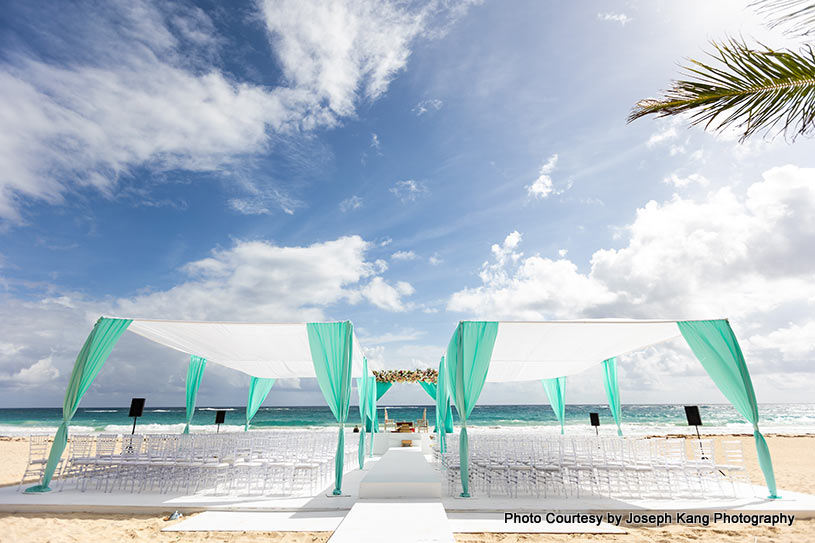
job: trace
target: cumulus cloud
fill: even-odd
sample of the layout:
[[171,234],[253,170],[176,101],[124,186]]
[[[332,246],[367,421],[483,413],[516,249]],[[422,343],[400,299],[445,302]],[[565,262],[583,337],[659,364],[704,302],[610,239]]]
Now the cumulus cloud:
[[[701,200],[686,199],[677,195],[663,203],[651,201],[637,211],[635,220],[623,230],[628,242],[620,248],[595,250],[585,272],[563,255],[556,260],[537,255],[525,256],[519,250],[522,235],[514,231],[502,243],[492,246],[492,259],[481,265],[481,286],[466,288],[453,294],[448,301],[448,309],[477,317],[519,319],[626,317],[637,318],[706,318],[731,317],[741,335],[746,348],[776,348],[775,356],[800,356],[807,353],[806,343],[812,332],[811,323],[778,323],[779,313],[810,314],[815,304],[815,254],[811,250],[815,242],[815,169],[786,166],[768,170],[739,196],[730,188],[717,189]],[[761,359],[754,366],[767,368]],[[799,338],[783,347],[794,336]]]
[[414,202],[419,198],[428,195],[429,191],[424,183],[411,179],[397,182],[388,190],[394,195],[402,201],[402,203]]
[[[330,314],[340,303],[369,303],[388,311],[405,311],[409,306],[404,299],[415,292],[411,284],[400,281],[390,283],[380,275],[387,267],[383,261],[367,259],[366,254],[372,244],[356,235],[304,246],[282,246],[264,241],[236,241],[231,247],[214,249],[207,257],[189,262],[180,269],[183,278],[170,288],[142,292],[133,296],[114,298],[94,298],[78,293],[49,291],[38,296],[16,297],[4,294],[0,307],[0,390],[36,382],[44,384],[37,390],[59,396],[77,353],[93,322],[101,315],[131,317],[200,320],[296,322],[317,321],[341,317]],[[183,388],[183,356],[126,335],[115,351],[115,370],[100,381],[111,394],[133,385],[158,394]],[[174,360],[171,368],[180,368],[174,374],[180,381],[163,381],[155,376],[165,375],[162,365]],[[229,376],[227,371],[222,378],[244,383],[240,375]]]
[[671,185],[678,188],[683,188],[695,184],[702,186],[707,186],[710,181],[697,172],[683,177],[676,173],[672,173],[667,177],[663,179],[663,183]]

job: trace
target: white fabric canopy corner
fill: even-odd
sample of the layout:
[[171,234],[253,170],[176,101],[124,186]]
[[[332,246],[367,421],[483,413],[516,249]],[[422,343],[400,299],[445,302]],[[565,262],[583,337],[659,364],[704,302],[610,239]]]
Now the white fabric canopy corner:
[[[202,357],[209,363],[215,363],[260,378],[307,378],[316,376],[310,348],[306,323],[256,323],[180,321],[139,319],[133,319],[128,330],[149,340],[185,353]],[[352,377],[363,377],[363,350],[354,332],[352,356]]]
[[682,336],[676,322],[672,320],[615,320],[543,321],[535,322],[499,321],[498,328],[486,381],[495,382],[522,381],[561,377],[579,373],[608,359]]

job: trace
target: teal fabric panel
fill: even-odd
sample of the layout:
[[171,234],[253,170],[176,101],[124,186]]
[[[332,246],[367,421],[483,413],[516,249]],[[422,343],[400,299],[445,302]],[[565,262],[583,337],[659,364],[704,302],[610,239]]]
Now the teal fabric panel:
[[388,382],[376,382],[376,399],[378,400],[392,387],[392,383]]
[[318,384],[327,403],[338,423],[338,440],[335,458],[335,482],[334,495],[341,495],[344,457],[344,425],[347,419],[350,404],[353,343],[353,325],[349,321],[333,323],[307,323],[307,329],[309,344]]
[[[422,381],[418,381],[418,383],[429,396],[434,400],[436,399],[436,393],[437,385],[435,384]],[[437,422],[434,426],[433,433],[437,432]]]
[[[366,420],[371,429],[375,428],[374,422],[375,422],[377,410],[376,407],[376,379],[372,374],[366,377],[368,381],[367,394],[368,395]],[[369,458],[373,458],[373,448],[374,442],[373,435],[371,435],[369,441],[370,441],[369,448]],[[370,429],[368,433],[373,433]]]
[[618,436],[622,436],[621,423],[621,408],[617,374],[616,357],[614,357],[603,361],[602,365],[604,373],[604,385],[608,401],[609,407],[616,425]]
[[275,382],[275,378],[260,378],[252,376],[250,380],[250,384],[247,403],[246,416],[245,431],[248,431],[249,424],[272,388]]
[[[378,400],[392,387],[392,383],[386,382],[376,382],[375,393],[375,400]],[[372,422],[372,426],[373,432],[379,432],[378,417],[378,412],[375,410],[374,415]]]
[[206,359],[195,355],[191,355],[186,380],[186,424],[183,433],[188,435],[190,425],[194,415],[197,396],[203,374],[206,364]]
[[561,430],[561,434],[565,433],[564,429],[565,411],[565,393],[566,377],[559,377],[557,378],[543,379],[542,383],[551,407],[556,417],[560,424]]
[[363,469],[365,461],[365,426],[367,414],[367,405],[369,401],[368,389],[367,366],[367,359],[363,357],[363,377],[357,378],[358,398],[358,407],[360,418],[359,438],[358,449],[358,455],[359,469]]
[[693,352],[718,388],[731,403],[753,426],[755,442],[759,461],[771,498],[778,498],[775,478],[770,453],[765,440],[758,427],[759,417],[757,403],[751,379],[739,344],[727,320],[705,320],[701,321],[680,321],[677,326]]
[[461,428],[460,437],[460,464],[462,488],[461,497],[469,497],[469,471],[467,419],[475,405],[484,385],[498,329],[498,321],[461,321],[449,344],[446,357],[448,384],[454,404],[459,415]]
[[446,431],[439,431],[439,429],[446,429],[448,423],[447,416],[450,405],[449,400],[450,394],[447,385],[447,380],[445,358],[441,357],[438,374],[436,397],[436,431],[438,435],[438,446],[441,453],[446,452]]
[[418,383],[429,396],[434,400],[436,399],[437,389],[437,385],[432,383],[422,381],[418,381]]
[[112,319],[103,317],[98,320],[85,342],[75,362],[68,385],[63,405],[63,421],[59,426],[50,450],[44,474],[40,484],[27,488],[25,492],[46,492],[51,491],[49,485],[64,450],[67,445],[68,433],[68,426],[78,407],[79,403],[106,361],[116,343],[132,321],[131,319]]

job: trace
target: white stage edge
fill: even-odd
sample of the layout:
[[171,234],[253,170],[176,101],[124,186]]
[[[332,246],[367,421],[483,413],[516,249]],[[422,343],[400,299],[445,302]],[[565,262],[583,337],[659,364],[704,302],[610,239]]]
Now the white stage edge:
[[331,532],[335,531],[346,515],[347,511],[319,512],[314,511],[294,512],[248,512],[226,511],[206,511],[162,529],[163,532],[186,532],[205,531],[222,532],[237,531],[282,532]]
[[441,487],[440,474],[427,461],[419,448],[411,447],[407,448],[391,448],[367,472],[359,484],[358,494],[361,499],[368,498],[389,499],[398,498],[441,499]]

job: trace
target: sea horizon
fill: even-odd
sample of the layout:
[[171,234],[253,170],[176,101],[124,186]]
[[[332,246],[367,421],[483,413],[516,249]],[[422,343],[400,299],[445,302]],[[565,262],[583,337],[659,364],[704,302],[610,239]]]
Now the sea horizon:
[[[467,425],[474,430],[518,430],[559,432],[559,424],[548,404],[489,404],[475,406]],[[695,428],[687,426],[683,404],[622,404],[621,427],[625,435],[695,434]],[[324,406],[262,406],[251,422],[250,430],[336,428],[337,423],[328,407]],[[788,435],[815,434],[815,403],[759,403],[760,423],[763,432]],[[57,407],[41,408],[0,408],[0,436],[22,436],[34,433],[55,432],[62,419],[62,409]],[[132,431],[133,419],[128,417],[129,407],[111,406],[95,406],[78,409],[71,423],[71,433],[128,433]],[[752,426],[728,403],[699,404],[703,423],[699,432],[706,434],[752,433]],[[598,412],[601,421],[600,434],[616,434],[616,426],[606,404],[568,404],[563,425],[570,434],[592,434],[596,432],[589,424],[589,412]],[[183,430],[187,412],[184,406],[146,406],[135,430],[142,433],[172,433]],[[216,431],[214,411],[226,410],[226,420],[219,431],[243,431],[245,419],[245,406],[197,406],[191,427],[192,432]],[[378,407],[380,423],[387,407],[391,419],[415,421],[422,418],[425,409],[432,430],[436,410],[433,405],[413,404],[409,405],[382,405]],[[356,406],[351,406],[346,426],[349,430],[360,424]],[[458,427],[458,418],[454,408],[454,424]]]

